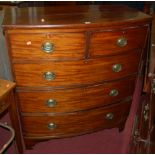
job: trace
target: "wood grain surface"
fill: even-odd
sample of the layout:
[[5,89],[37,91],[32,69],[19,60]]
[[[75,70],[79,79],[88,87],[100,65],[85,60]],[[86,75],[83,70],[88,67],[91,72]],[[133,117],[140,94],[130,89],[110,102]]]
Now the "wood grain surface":
[[[12,59],[61,59],[70,58],[74,59],[79,58],[84,58],[85,51],[86,45],[86,41],[85,34],[83,33],[53,33],[47,32],[49,33],[31,34],[17,34],[15,35],[13,34],[9,36],[10,44]],[[44,52],[42,48],[43,44],[47,42],[49,42],[53,44],[54,45],[53,50],[53,52],[49,53]]]
[[[42,92],[38,91],[24,92],[17,92],[18,103],[20,108],[20,111],[24,113],[36,113],[47,112],[54,113],[67,112],[83,110],[92,108],[99,107],[114,103],[129,96],[132,96],[133,94],[134,89],[136,80],[136,76],[131,76],[133,77],[123,79],[118,81],[108,82],[107,83],[98,85],[81,88],[73,89],[63,89],[55,91],[46,91]],[[50,107],[46,104],[48,99],[52,99],[56,101],[56,105],[54,107]],[[110,96],[109,94],[111,90],[113,90],[114,89],[118,90],[118,95],[116,96]]]
[[[34,137],[46,136],[50,136],[54,138],[58,138],[65,136],[69,136],[73,135],[86,133],[101,129],[107,128],[111,128],[120,125],[126,119],[129,112],[129,110],[131,102],[127,102],[116,105],[110,106],[106,108],[102,108],[90,110],[82,112],[69,113],[51,116],[47,114],[43,115],[29,116],[23,116],[22,119],[22,126],[24,133],[25,136]],[[109,113],[113,113],[114,117],[110,120],[106,119],[106,115]],[[48,126],[49,123],[53,123],[57,125],[55,129],[49,129]]]
[[[44,7],[22,8],[16,8],[6,9],[5,11],[5,15],[3,23],[3,27],[8,29],[17,28],[36,28],[34,29],[41,28],[75,28],[98,28],[104,26],[109,27],[113,27],[117,25],[136,25],[151,22],[151,16],[147,15],[132,8],[126,7],[128,6],[118,5],[81,5],[79,6],[70,6],[48,7],[44,8]],[[12,13],[14,13],[14,16],[12,16]]]
[[11,81],[0,79],[0,102],[4,100],[8,93],[15,87],[15,83]]
[[[99,82],[107,81],[121,78],[137,72],[139,64],[141,52],[140,50],[135,50],[137,51],[131,51],[126,54],[119,55],[110,57],[106,57],[97,59],[82,60],[76,61],[54,62],[49,62],[47,61],[43,63],[38,63],[40,64],[33,63],[13,64],[14,71],[16,83],[17,83],[17,86],[31,86],[35,87],[42,86],[63,86],[72,85],[87,84],[91,84]],[[49,71],[55,73],[55,79],[50,81],[45,80],[44,77],[44,73]],[[115,64],[121,64],[123,69],[119,72],[114,72],[111,67]]]
[[[97,56],[115,54],[121,52],[128,52],[128,50],[139,48],[144,48],[146,44],[147,35],[148,27],[146,26],[144,27],[132,28],[128,29],[116,30],[104,31],[92,32],[90,44],[90,55],[93,56]],[[121,38],[125,38],[127,41],[127,45],[123,47],[118,46],[117,44],[117,40]]]

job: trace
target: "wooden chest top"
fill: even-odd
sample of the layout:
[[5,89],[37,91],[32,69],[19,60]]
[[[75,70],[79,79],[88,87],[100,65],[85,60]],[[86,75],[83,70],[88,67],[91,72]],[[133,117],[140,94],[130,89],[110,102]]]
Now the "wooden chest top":
[[79,6],[73,6],[43,7],[39,7],[17,8],[13,8],[15,7],[5,9],[5,15],[3,23],[3,27],[6,28],[25,28],[23,27],[30,28],[52,28],[50,27],[57,28],[73,28],[78,27],[82,28],[95,27],[100,27],[105,26],[105,27],[131,23],[130,24],[140,23],[139,24],[147,21],[151,21],[151,17],[150,16],[129,7],[121,5],[89,5],[85,6],[81,5]]

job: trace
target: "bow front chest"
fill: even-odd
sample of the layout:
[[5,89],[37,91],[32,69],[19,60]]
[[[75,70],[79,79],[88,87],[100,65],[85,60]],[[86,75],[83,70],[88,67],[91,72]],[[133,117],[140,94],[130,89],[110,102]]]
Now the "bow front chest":
[[[6,9],[4,18],[3,27],[5,34],[11,66],[13,80],[17,86],[15,90],[15,103],[11,110],[14,115],[13,121],[16,131],[17,143],[20,143],[21,135],[27,148],[32,146],[37,142],[54,138],[61,138],[85,134],[104,129],[118,127],[121,131],[124,126],[131,107],[133,92],[134,94],[136,80],[139,74],[143,73],[143,67],[145,63],[147,54],[147,48],[151,18],[147,15],[125,6],[97,6],[90,5],[90,6],[60,7],[38,8],[14,8]],[[17,131],[18,126],[21,126],[21,132]]]

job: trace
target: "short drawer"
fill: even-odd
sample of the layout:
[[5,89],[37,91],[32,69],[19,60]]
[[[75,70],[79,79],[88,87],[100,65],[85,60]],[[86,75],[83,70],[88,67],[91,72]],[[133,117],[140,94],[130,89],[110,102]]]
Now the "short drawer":
[[41,33],[43,34],[10,34],[9,36],[11,53],[12,59],[38,59],[69,59],[74,58],[72,59],[82,58],[84,57],[85,47],[85,34],[83,33],[46,33],[48,34]]
[[29,116],[23,115],[22,118],[22,126],[24,133],[25,136],[35,137],[50,136],[54,138],[64,137],[78,135],[91,132],[102,129],[107,128],[119,127],[122,123],[124,123],[126,119],[129,112],[131,102],[127,101],[129,102],[123,103],[121,103],[117,105],[109,106],[105,108],[91,109],[93,110],[74,112],[76,113],[68,113],[57,115],[41,115]]
[[137,72],[138,70],[139,62],[141,53],[142,52],[138,50],[136,51],[132,51],[125,54],[110,57],[106,57],[97,59],[82,60],[76,61],[52,62],[47,62],[36,64],[38,63],[33,63],[13,64],[13,68],[16,82],[18,87],[19,86],[59,86],[78,85],[89,84],[112,80],[124,77],[132,74]]
[[[114,103],[123,99],[129,96],[132,96],[134,91],[135,83],[135,76],[133,77],[127,78],[117,81],[112,82],[108,82],[104,84],[81,88],[57,90],[49,92],[45,91],[46,92],[31,91],[33,92],[17,92],[18,103],[20,104],[20,111],[24,113],[38,113],[47,112],[51,113],[68,112],[82,110],[90,109],[92,108],[99,107]],[[36,101],[37,98],[37,103]]]
[[149,27],[141,27],[137,28],[132,28],[124,30],[120,30],[104,31],[94,32],[91,34],[90,47],[90,56],[95,56],[106,55],[115,54],[133,49],[140,48],[144,48],[145,46],[147,35],[146,36],[148,28]]

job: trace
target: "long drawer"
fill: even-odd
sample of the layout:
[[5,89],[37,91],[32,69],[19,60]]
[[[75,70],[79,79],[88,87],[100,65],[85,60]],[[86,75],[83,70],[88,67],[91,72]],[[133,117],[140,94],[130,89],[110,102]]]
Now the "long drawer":
[[20,34],[10,34],[9,38],[10,42],[10,46],[12,59],[56,59],[75,58],[73,59],[79,58],[83,58],[85,53],[85,49],[86,47],[85,45],[86,41],[85,34],[83,33],[52,33],[48,32],[50,33],[44,33]]
[[16,80],[17,86],[36,86],[34,87],[41,86],[58,86],[77,85],[94,83],[99,82],[112,80],[126,76],[127,76],[134,73],[138,71],[139,62],[141,53],[141,50],[134,50],[136,51],[131,51],[126,54],[119,55],[110,57],[106,57],[97,59],[93,59],[76,61],[53,62],[27,63],[19,64],[21,63],[13,64],[15,80]]
[[95,56],[107,55],[114,54],[121,52],[125,53],[124,52],[132,49],[141,48],[145,47],[147,36],[148,27],[146,25],[145,27],[133,28],[121,30],[117,30],[105,31],[92,32],[91,36],[90,47],[90,54],[92,57]]
[[72,89],[63,89],[52,91],[46,91],[42,92],[38,91],[24,92],[17,92],[16,94],[18,98],[18,102],[20,105],[20,111],[24,113],[32,113],[55,112],[53,113],[68,112],[82,110],[103,106],[114,103],[127,97],[133,95],[133,93],[135,85],[135,76],[134,76],[130,78],[126,78],[118,81],[110,82],[103,84],[87,87]]
[[59,115],[42,115],[26,116],[26,115],[22,117],[22,125],[23,131],[25,136],[30,137],[39,137],[50,136],[54,138],[64,137],[78,135],[91,132],[102,129],[107,128],[117,127],[118,126],[125,121],[129,112],[131,102],[127,101],[129,102],[123,103],[121,103],[117,105],[109,106],[105,108],[93,109],[91,110],[71,113],[67,113]]

